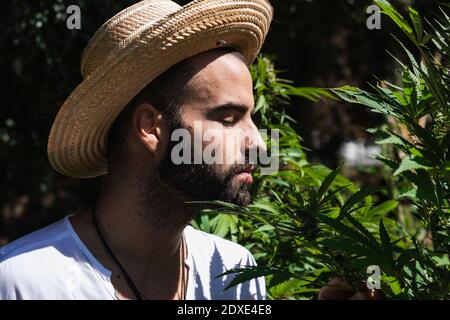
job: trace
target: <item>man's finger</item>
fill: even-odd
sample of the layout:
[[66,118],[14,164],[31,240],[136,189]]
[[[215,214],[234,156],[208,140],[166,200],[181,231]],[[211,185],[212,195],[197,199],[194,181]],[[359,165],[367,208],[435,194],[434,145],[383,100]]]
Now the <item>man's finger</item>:
[[369,300],[371,299],[370,292],[368,291],[360,291],[358,292],[352,296],[349,300]]
[[318,297],[319,300],[347,300],[354,296],[355,292],[351,290],[347,283],[346,283],[344,279],[337,277],[335,277],[325,286],[321,288]]

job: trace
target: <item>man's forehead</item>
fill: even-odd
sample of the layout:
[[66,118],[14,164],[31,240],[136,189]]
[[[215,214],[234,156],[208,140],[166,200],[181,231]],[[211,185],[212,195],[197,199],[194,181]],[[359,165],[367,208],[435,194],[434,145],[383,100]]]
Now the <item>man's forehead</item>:
[[187,84],[187,88],[189,92],[189,97],[196,101],[201,102],[208,102],[214,100],[216,95],[218,94],[217,90],[217,85],[212,86],[211,81],[208,81],[207,75],[199,73],[190,80]]
[[[232,109],[244,112],[248,109],[253,109],[253,105],[254,103],[252,93],[250,98],[242,99],[244,98],[242,94],[222,94],[224,93],[221,89],[211,85],[212,84],[205,84],[204,86],[200,86],[195,90],[193,90],[193,93],[187,101],[186,101],[188,105],[195,109],[206,111]],[[248,96],[249,94],[244,95]]]
[[202,70],[195,74],[186,84],[187,104],[195,104],[203,108],[210,108],[216,105],[221,105],[226,103],[245,104],[250,108],[253,103],[253,98],[251,76],[244,73],[249,71],[244,68],[234,68],[227,65],[223,65],[213,70],[212,68]]

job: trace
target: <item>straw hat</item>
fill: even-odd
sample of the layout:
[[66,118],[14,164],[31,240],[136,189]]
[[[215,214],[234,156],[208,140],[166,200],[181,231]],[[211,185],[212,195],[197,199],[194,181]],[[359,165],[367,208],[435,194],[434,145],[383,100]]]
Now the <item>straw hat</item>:
[[106,147],[108,131],[114,120],[131,99],[153,80],[176,63],[202,52],[220,47],[233,47],[242,53],[248,66],[253,62],[261,48],[269,28],[274,10],[267,0],[195,0],[182,7],[171,0],[144,0],[120,12],[100,27],[89,42],[83,53],[81,61],[81,72],[84,79],[62,105],[52,126],[48,142],[48,155],[51,165],[59,172],[70,177],[85,178],[96,177],[107,173]]

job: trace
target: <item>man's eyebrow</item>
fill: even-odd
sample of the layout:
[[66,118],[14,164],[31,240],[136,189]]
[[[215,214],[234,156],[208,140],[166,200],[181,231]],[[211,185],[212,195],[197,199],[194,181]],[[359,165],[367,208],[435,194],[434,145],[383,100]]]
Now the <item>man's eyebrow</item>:
[[232,110],[240,112],[245,113],[249,110],[249,107],[243,104],[229,102],[227,103],[215,106],[207,112],[209,114],[222,111],[232,111]]

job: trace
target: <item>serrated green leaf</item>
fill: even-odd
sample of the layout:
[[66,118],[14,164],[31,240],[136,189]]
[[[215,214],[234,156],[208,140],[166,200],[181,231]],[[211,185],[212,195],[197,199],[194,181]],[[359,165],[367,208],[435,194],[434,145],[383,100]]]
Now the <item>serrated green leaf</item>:
[[383,254],[386,258],[389,261],[393,263],[393,250],[390,238],[388,233],[384,225],[383,220],[381,217],[379,227],[380,233],[380,237],[383,249],[384,249]]
[[288,274],[286,275],[292,276],[288,271],[282,270],[272,267],[270,268],[266,266],[248,266],[250,267],[235,268],[228,270],[225,272],[214,277],[217,279],[227,275],[236,274],[235,275],[228,285],[225,287],[224,291],[237,285],[246,282],[255,278],[262,277],[270,275],[277,273]]
[[317,192],[317,199],[320,201],[335,179],[339,172],[341,168],[341,166],[339,166],[339,167],[329,173],[322,182]]
[[436,264],[437,267],[446,267],[450,266],[449,254],[444,254],[441,256],[436,255],[432,257],[432,259]]
[[423,169],[428,170],[432,168],[432,167],[427,165],[426,159],[422,157],[421,157],[408,156],[404,158],[400,164],[400,165],[394,173],[394,175],[398,175],[406,171],[411,171],[419,169]]
[[280,213],[279,209],[274,206],[272,206],[269,204],[257,203],[255,203],[248,206],[248,207],[252,209],[256,208],[257,209],[279,215]]
[[347,200],[343,206],[342,211],[345,212],[349,211],[355,204],[374,193],[380,189],[380,187],[376,186],[366,186],[354,194]]
[[368,216],[383,216],[397,208],[399,204],[399,202],[395,200],[387,200],[381,204],[372,208],[368,213]]
[[210,228],[210,233],[217,235],[223,238],[225,238],[228,233],[233,234],[233,231],[235,231],[237,222],[236,217],[231,215],[225,214],[219,214],[210,221],[211,229]]
[[266,104],[266,99],[264,95],[262,95],[258,97],[257,103],[255,107],[253,112],[255,113],[260,111]]
[[382,10],[380,11],[390,17],[393,22],[415,43],[416,43],[415,37],[413,33],[412,27],[409,24],[404,18],[388,1],[384,0],[374,0],[375,4],[379,6]]
[[355,87],[346,86],[339,88],[331,89],[331,91],[343,100],[351,103],[355,103],[364,105],[369,107],[375,112],[386,114],[394,114],[395,112],[391,105],[382,100],[381,98],[360,89]]
[[417,187],[415,187],[411,189],[396,196],[395,198],[397,199],[408,198],[412,200],[415,200],[417,197]]
[[408,8],[410,19],[411,17],[412,24],[414,28],[419,42],[422,43],[423,30],[422,23],[420,16],[416,10],[412,7],[410,7]]
[[344,236],[369,248],[375,253],[378,251],[378,248],[371,243],[372,242],[359,232],[349,227],[335,219],[326,216],[321,214],[315,216],[322,222],[330,226],[335,230]]

